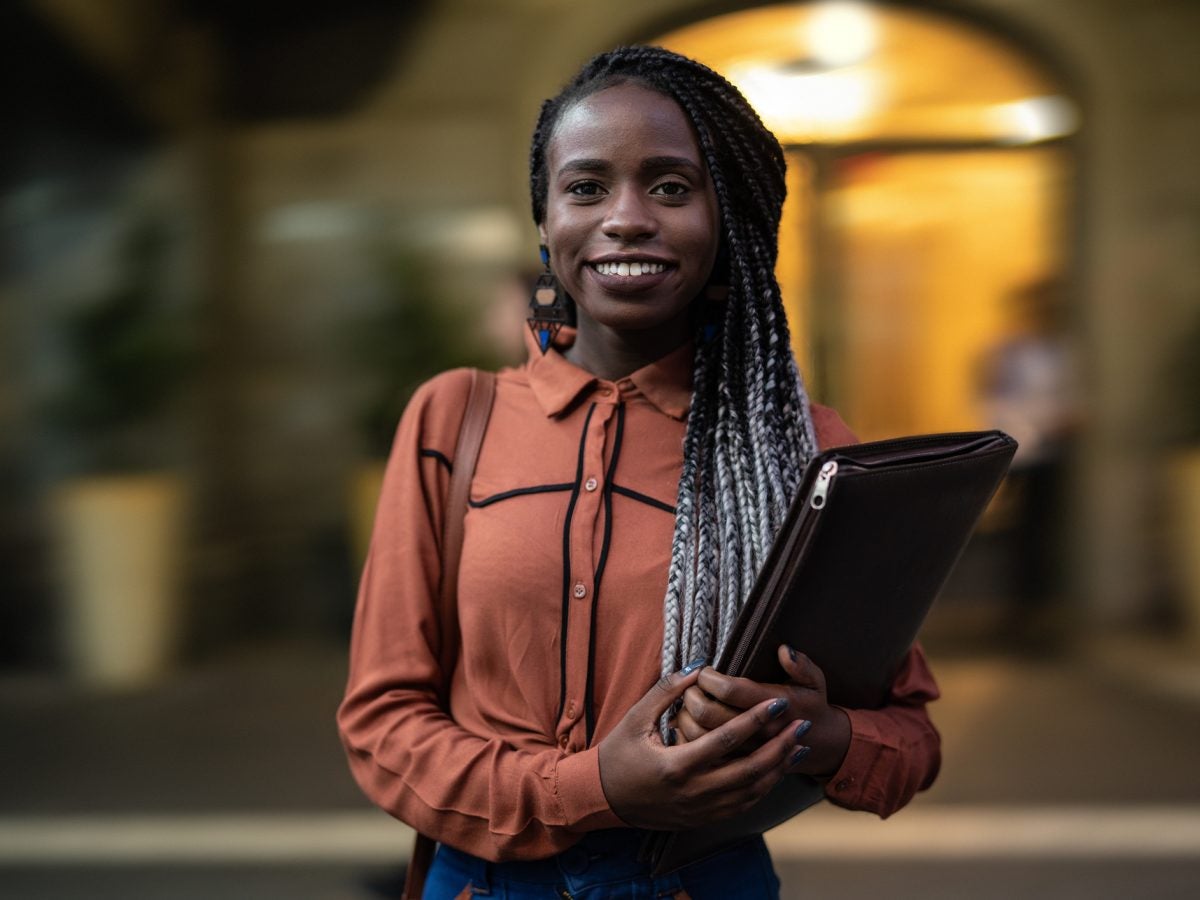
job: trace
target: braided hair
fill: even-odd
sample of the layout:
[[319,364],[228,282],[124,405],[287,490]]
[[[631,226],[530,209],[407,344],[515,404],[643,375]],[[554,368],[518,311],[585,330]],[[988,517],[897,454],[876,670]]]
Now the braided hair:
[[806,464],[817,448],[807,397],[790,346],[789,333],[774,270],[778,248],[778,228],[786,193],[783,149],[737,89],[718,73],[695,61],[657,47],[631,45],[594,57],[557,96],[544,102],[533,136],[530,160],[532,211],[536,224],[545,222],[548,190],[547,148],[562,113],[588,96],[620,84],[634,83],[668,96],[678,104],[693,125],[719,204],[722,250],[713,276],[728,277],[729,292],[714,335],[711,326],[697,334],[694,368],[694,392],[687,424],[664,609],[663,674],[697,658],[715,659],[726,646],[736,618],[780,526]]

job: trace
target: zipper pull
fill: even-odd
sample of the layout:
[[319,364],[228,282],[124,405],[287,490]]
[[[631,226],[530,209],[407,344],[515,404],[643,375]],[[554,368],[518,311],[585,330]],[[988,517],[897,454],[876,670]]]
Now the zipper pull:
[[815,509],[822,509],[825,505],[832,480],[838,469],[837,461],[830,460],[823,465],[818,475],[810,497],[810,506]]

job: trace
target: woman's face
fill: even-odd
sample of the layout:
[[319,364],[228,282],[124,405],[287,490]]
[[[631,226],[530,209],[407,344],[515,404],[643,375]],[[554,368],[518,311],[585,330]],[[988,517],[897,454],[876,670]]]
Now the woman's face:
[[690,121],[673,99],[639,85],[623,84],[592,94],[563,112],[547,146],[548,190],[545,221],[538,227],[543,243],[549,248],[552,271],[576,303],[580,333],[597,326],[617,332],[661,332],[666,351],[689,336],[688,309],[710,277],[719,242],[718,203]]

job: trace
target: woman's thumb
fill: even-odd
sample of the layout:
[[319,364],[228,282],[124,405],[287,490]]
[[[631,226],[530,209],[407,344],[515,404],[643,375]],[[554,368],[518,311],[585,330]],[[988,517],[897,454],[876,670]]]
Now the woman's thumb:
[[680,670],[661,677],[634,707],[640,715],[644,715],[652,721],[656,721],[679,698],[689,686],[695,682],[701,669],[706,665],[707,660],[701,658],[690,663]]

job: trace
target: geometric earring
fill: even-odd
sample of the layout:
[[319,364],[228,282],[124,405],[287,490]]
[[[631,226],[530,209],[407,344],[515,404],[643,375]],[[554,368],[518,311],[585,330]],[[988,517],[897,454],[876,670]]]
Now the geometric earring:
[[557,336],[563,325],[570,324],[571,312],[567,300],[550,269],[548,248],[541,244],[540,253],[545,270],[538,278],[534,286],[529,304],[530,312],[527,322],[537,341],[541,352],[545,354]]

